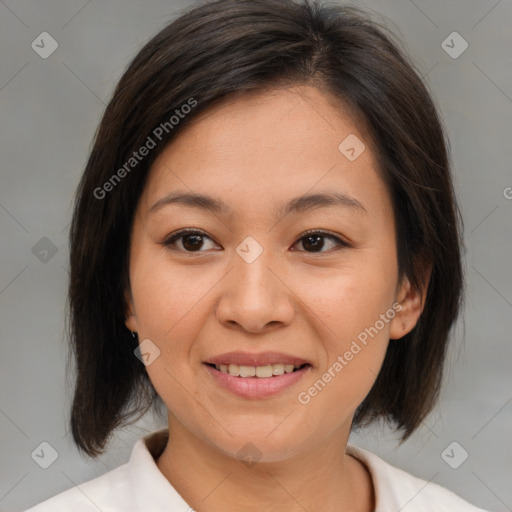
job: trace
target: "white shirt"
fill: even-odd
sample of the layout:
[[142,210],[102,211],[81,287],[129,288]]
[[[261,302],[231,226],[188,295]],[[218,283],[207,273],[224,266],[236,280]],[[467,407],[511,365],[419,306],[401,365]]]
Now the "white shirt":
[[[168,437],[168,428],[147,435],[136,442],[128,462],[102,475],[52,497],[27,510],[26,512],[110,512],[193,512],[191,508],[159,470],[155,461],[166,446]],[[349,444],[346,452],[360,460],[368,469],[372,477],[376,499],[376,512],[486,512],[470,504],[452,492],[434,483],[417,478],[389,464],[375,454]]]

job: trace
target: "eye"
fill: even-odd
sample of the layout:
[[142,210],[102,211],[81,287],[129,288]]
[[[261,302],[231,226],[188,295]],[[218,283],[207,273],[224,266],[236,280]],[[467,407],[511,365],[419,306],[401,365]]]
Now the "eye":
[[[163,241],[162,244],[172,250],[188,252],[204,252],[204,239],[214,241],[202,231],[188,229],[184,229],[175,233]],[[318,252],[324,252],[325,244],[324,240],[329,239],[333,247],[337,248],[344,247],[349,247],[349,244],[338,237],[328,232],[320,230],[311,230],[304,233],[294,246],[301,242],[307,252],[317,253]]]
[[323,239],[328,239],[334,243],[334,247],[340,248],[341,247],[349,247],[349,244],[344,241],[338,237],[328,232],[320,230],[310,230],[303,234],[302,237],[295,243],[302,243],[304,248],[310,248],[305,251],[308,252],[327,252],[322,250],[325,246]]
[[[205,252],[200,250],[204,244],[203,239],[211,240],[212,239],[202,232],[197,230],[181,230],[162,242],[163,245],[173,250],[189,252]],[[177,240],[180,242],[181,247],[175,248]]]

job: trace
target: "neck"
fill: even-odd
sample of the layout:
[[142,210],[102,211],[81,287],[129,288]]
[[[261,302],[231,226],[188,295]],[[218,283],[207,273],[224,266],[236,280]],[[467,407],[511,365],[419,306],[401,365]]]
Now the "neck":
[[308,451],[277,462],[245,462],[232,457],[194,436],[180,424],[172,422],[167,446],[156,462],[161,472],[190,506],[199,511],[206,509],[210,512],[228,512],[235,511],[254,512],[264,510],[273,511],[302,512],[306,511],[339,512],[347,511],[370,512],[374,510],[375,500],[371,477],[367,469],[361,462],[345,453],[348,436],[336,433]]

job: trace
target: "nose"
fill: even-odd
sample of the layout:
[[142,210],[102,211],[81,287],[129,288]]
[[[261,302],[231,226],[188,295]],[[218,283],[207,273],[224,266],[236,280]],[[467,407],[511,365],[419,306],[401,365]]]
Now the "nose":
[[253,333],[266,332],[291,323],[295,314],[294,301],[294,294],[287,285],[285,275],[272,260],[265,249],[257,259],[249,263],[237,254],[234,255],[232,267],[226,278],[222,280],[219,290],[220,296],[217,303],[216,314],[218,321],[228,328],[238,328]]

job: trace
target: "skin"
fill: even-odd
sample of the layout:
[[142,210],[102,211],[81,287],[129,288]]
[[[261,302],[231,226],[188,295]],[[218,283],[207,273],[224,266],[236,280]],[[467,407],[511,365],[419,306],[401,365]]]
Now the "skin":
[[[196,511],[373,511],[375,504],[374,487],[367,467],[345,452],[354,412],[370,390],[381,367],[390,338],[398,340],[413,328],[421,313],[424,296],[398,275],[394,217],[389,193],[377,171],[372,143],[333,97],[313,87],[299,86],[246,95],[208,110],[182,131],[155,161],[136,212],[130,244],[130,290],[126,291],[127,315],[126,326],[143,340],[150,339],[162,353],[145,369],[168,409],[170,440],[157,462],[159,470]],[[218,387],[202,364],[207,358],[237,350],[256,352],[278,351],[307,359],[313,367],[297,384],[270,398],[255,401],[238,397]],[[360,332],[372,325],[398,301],[403,309],[305,406],[296,401],[298,393],[308,389],[347,350]],[[329,189],[357,198],[366,211],[337,205],[277,216],[276,209],[291,198]],[[214,214],[196,207],[171,204],[149,213],[151,206],[169,193],[176,190],[214,195],[230,206],[231,214]],[[337,147],[350,134],[355,134],[367,147],[355,161],[349,161]],[[351,245],[343,248],[327,235],[318,251],[304,239],[304,230],[324,229]],[[254,238],[264,250],[251,264],[245,261],[235,250],[248,235]],[[207,234],[199,242],[182,237],[174,242],[174,250],[160,243],[182,228],[194,228]],[[262,453],[257,463],[249,466],[236,453],[250,441]]]

